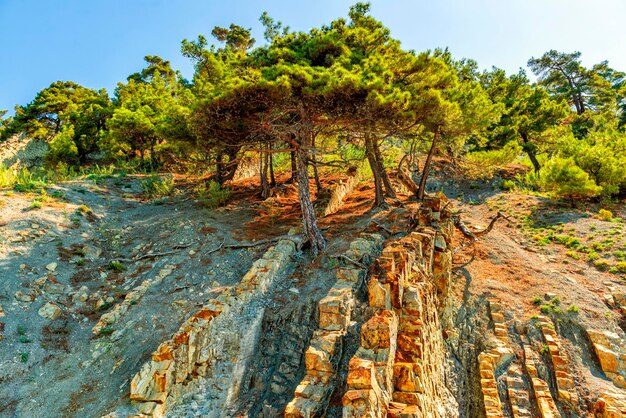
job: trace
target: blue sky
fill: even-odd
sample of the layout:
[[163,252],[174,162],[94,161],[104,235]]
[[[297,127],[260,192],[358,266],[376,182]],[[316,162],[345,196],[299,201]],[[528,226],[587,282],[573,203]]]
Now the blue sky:
[[[326,23],[339,16],[345,16],[353,1],[339,0],[320,0],[305,2],[290,0],[62,0],[45,2],[40,0],[0,0],[0,109],[12,110],[15,104],[24,104],[32,100],[37,92],[57,80],[71,80],[92,88],[105,87],[111,94],[117,82],[125,80],[126,76],[142,68],[144,55],[160,55],[189,77],[192,71],[191,63],[180,54],[180,41],[185,38],[194,40],[199,33],[209,34],[214,25],[226,26],[233,22],[252,29],[258,42],[262,42],[262,29],[257,17],[265,10],[295,30],[305,30]],[[626,70],[626,0],[372,0],[372,14],[384,22],[407,49],[419,51],[448,46],[455,57],[469,57],[477,60],[482,69],[497,66],[512,72],[525,65],[528,59],[551,49],[569,52],[577,50],[582,52],[583,63],[588,66],[605,59],[616,69]]]

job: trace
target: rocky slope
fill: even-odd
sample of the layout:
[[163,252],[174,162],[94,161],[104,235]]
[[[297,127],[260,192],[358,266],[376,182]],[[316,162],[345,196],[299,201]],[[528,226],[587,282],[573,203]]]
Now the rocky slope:
[[[626,348],[622,312],[626,312],[626,287],[618,268],[607,271],[581,257],[585,247],[595,248],[588,234],[605,236],[601,258],[617,267],[624,245],[623,222],[585,216],[585,211],[560,208],[558,216],[542,199],[502,192],[489,185],[466,187],[440,177],[430,185],[457,198],[449,203],[445,197],[430,198],[421,206],[401,198],[388,209],[370,212],[371,189],[346,179],[337,188],[344,198],[331,197],[319,207],[329,246],[319,258],[312,261],[301,248],[297,232],[297,205],[292,188],[282,188],[269,201],[259,202],[245,182],[237,185],[229,207],[207,212],[184,191],[168,199],[147,200],[135,178],[108,179],[103,182],[70,182],[49,190],[43,209],[28,209],[34,196],[5,193],[0,214],[3,241],[0,247],[0,416],[108,417],[146,416],[355,417],[536,417],[623,416],[626,412]],[[509,217],[471,247],[452,227],[457,209],[470,226],[480,230],[498,209]],[[580,244],[557,237],[545,242],[535,236],[546,233],[550,221]]]

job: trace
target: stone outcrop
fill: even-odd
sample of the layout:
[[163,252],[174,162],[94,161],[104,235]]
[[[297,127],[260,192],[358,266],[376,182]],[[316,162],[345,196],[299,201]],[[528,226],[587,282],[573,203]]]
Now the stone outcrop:
[[569,409],[574,409],[578,403],[578,398],[573,377],[569,365],[570,361],[562,349],[559,337],[554,328],[554,325],[550,319],[546,317],[540,317],[540,321],[538,325],[547,348],[556,384],[556,388],[559,400],[569,407]]
[[328,202],[325,206],[323,213],[324,217],[336,212],[343,204],[343,199],[356,188],[359,183],[360,179],[355,170],[355,173],[350,175],[345,179],[340,180],[334,185]]
[[493,342],[494,347],[489,350],[482,353],[478,356],[481,388],[485,407],[485,413],[487,417],[499,417],[503,416],[503,412],[502,403],[498,392],[497,379],[497,371],[505,368],[513,358],[514,354],[509,342],[507,327],[504,322],[504,315],[501,304],[490,300],[489,305],[491,318],[494,326],[494,334],[495,338]]
[[608,331],[592,330],[588,330],[587,333],[598,359],[600,366],[608,378],[612,380],[615,385],[620,388],[626,388],[626,346],[618,334]]
[[379,252],[383,240],[380,235],[372,234],[365,234],[351,243],[350,249],[346,255],[350,260],[360,260],[364,267],[352,266],[340,266],[336,271],[337,280],[327,294],[318,304],[319,318],[318,329],[314,331],[310,344],[305,353],[305,362],[306,374],[296,389],[294,399],[286,406],[285,417],[294,418],[316,416],[322,416],[328,404],[328,399],[335,387],[334,382],[343,346],[343,340],[351,320],[351,316],[355,301],[355,295],[357,288],[361,286],[367,273],[366,267],[371,259]]
[[360,346],[350,362],[347,379],[348,390],[343,397],[343,417],[444,417],[455,416],[450,405],[454,403],[445,385],[445,354],[440,316],[447,296],[450,283],[452,225],[446,199],[440,196],[426,201],[420,210],[419,225],[416,231],[401,239],[389,242],[374,265],[368,285],[369,305],[376,313],[362,326]]
[[626,416],[626,393],[622,391],[612,390],[603,393],[597,401],[595,406],[596,410],[596,418],[621,418]]
[[0,152],[0,164],[14,169],[18,169],[23,167],[28,168],[42,166],[43,160],[49,149],[48,143],[44,140],[35,140],[28,138],[24,135],[16,135],[1,143]]
[[130,400],[139,413],[160,418],[183,397],[208,386],[212,388],[216,407],[225,408],[237,395],[242,374],[247,365],[246,358],[250,358],[254,348],[254,342],[258,336],[263,309],[256,301],[266,293],[285,273],[291,265],[290,256],[296,252],[295,242],[287,239],[281,241],[267,251],[261,259],[257,260],[235,288],[230,291],[225,291],[206,305],[185,322],[171,339],[161,344],[152,355],[152,359],[141,368],[131,381]]
[[103,314],[92,330],[94,335],[100,335],[104,330],[113,331],[113,326],[130,308],[130,307],[138,302],[152,285],[157,285],[166,277],[170,275],[176,267],[172,265],[168,265],[161,269],[154,279],[145,280],[138,286],[137,286],[127,294],[122,302],[116,305],[108,312]]
[[548,383],[539,376],[538,368],[541,364],[541,360],[538,353],[531,348],[526,342],[524,348],[525,370],[530,378],[535,397],[536,403],[542,418],[552,418],[561,417],[561,415],[552,396]]

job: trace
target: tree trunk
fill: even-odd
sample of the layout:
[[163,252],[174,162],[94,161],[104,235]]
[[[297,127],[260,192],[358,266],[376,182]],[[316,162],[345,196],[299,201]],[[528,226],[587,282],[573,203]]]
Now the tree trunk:
[[[314,153],[314,159],[313,157],[312,162],[315,184],[316,184],[317,192],[318,195],[323,188],[319,178],[319,175],[318,168],[316,159],[318,154]],[[314,136],[311,142],[312,149],[315,151],[316,150],[315,143],[315,138]]]
[[420,201],[423,201],[425,193],[426,183],[430,168],[433,156],[437,147],[437,144],[440,138],[440,129],[441,128],[437,127],[434,134],[433,141],[426,160],[422,174],[417,195],[417,199]]
[[326,243],[318,227],[316,217],[315,210],[311,199],[308,178],[308,166],[307,162],[308,152],[303,146],[300,146],[297,153],[297,169],[298,195],[302,213],[304,232],[311,246],[312,255],[317,256],[321,250],[325,247]]
[[380,151],[380,144],[376,138],[372,138],[373,145],[375,157],[384,186],[385,190],[385,196],[391,198],[396,198],[395,192],[391,183],[387,172],[384,166],[382,155]]
[[526,151],[532,164],[534,168],[535,174],[539,174],[541,166],[536,156],[536,147],[532,144],[530,142],[527,134],[521,134],[523,142],[523,150]]
[[216,157],[216,169],[214,178],[217,183],[221,186],[222,186],[224,182],[223,175],[223,155],[220,151]]
[[[270,184],[271,188],[276,186],[276,182],[274,170],[273,165],[273,152],[271,152],[269,154],[269,166],[270,180]],[[269,147],[271,151],[273,151],[273,147],[271,143]]]
[[291,163],[291,172],[290,183],[295,184],[297,181],[297,156],[295,151],[291,151],[290,153],[291,157],[290,159]]
[[261,197],[266,200],[270,194],[270,188],[267,177],[268,172],[269,158],[269,153],[260,153],[260,179]]
[[380,170],[380,166],[377,161],[374,148],[374,141],[370,134],[366,132],[364,136],[366,151],[366,156],[374,177],[375,195],[374,207],[378,207],[385,204],[385,197],[383,191],[382,176]]
[[298,146],[296,152],[296,158],[298,189],[298,194],[302,215],[304,234],[310,244],[312,254],[316,256],[324,249],[326,242],[318,226],[314,207],[311,198],[308,177],[308,164],[313,137],[312,123],[302,102],[300,103],[299,110],[301,127],[299,130]]

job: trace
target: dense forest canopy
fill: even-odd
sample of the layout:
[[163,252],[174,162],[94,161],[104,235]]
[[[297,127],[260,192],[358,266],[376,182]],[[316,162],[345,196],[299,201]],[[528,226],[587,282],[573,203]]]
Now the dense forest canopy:
[[5,140],[19,134],[49,142],[48,165],[84,165],[97,158],[133,161],[145,169],[173,171],[199,167],[221,186],[232,179],[243,155],[256,154],[260,164],[260,194],[267,198],[275,181],[274,170],[285,161],[293,182],[297,183],[304,230],[314,254],[326,244],[317,224],[309,178],[315,179],[317,194],[321,189],[318,167],[348,168],[366,160],[375,186],[375,207],[396,195],[387,170],[397,170],[398,180],[418,198],[422,198],[432,157],[448,158],[451,164],[470,171],[473,163],[488,173],[488,168],[524,157],[533,168],[520,182],[568,199],[621,196],[626,192],[626,74],[610,67],[606,60],[588,68],[582,66],[579,52],[550,51],[527,62],[537,81],[532,83],[524,69],[513,75],[497,68],[481,71],[472,59],[455,59],[448,50],[417,52],[405,50],[384,25],[369,14],[369,3],[356,3],[346,19],[341,18],[307,32],[296,32],[264,13],[261,17],[266,42],[259,46],[249,30],[236,24],[212,29],[211,34],[219,44],[212,46],[204,35],[182,41],[181,52],[194,63],[193,79],[187,80],[160,56],[145,56],[146,66],[118,84],[111,99],[105,90],[93,90],[69,81],[57,81],[38,93],[31,103],[17,107],[12,118],[0,111],[0,139]]

